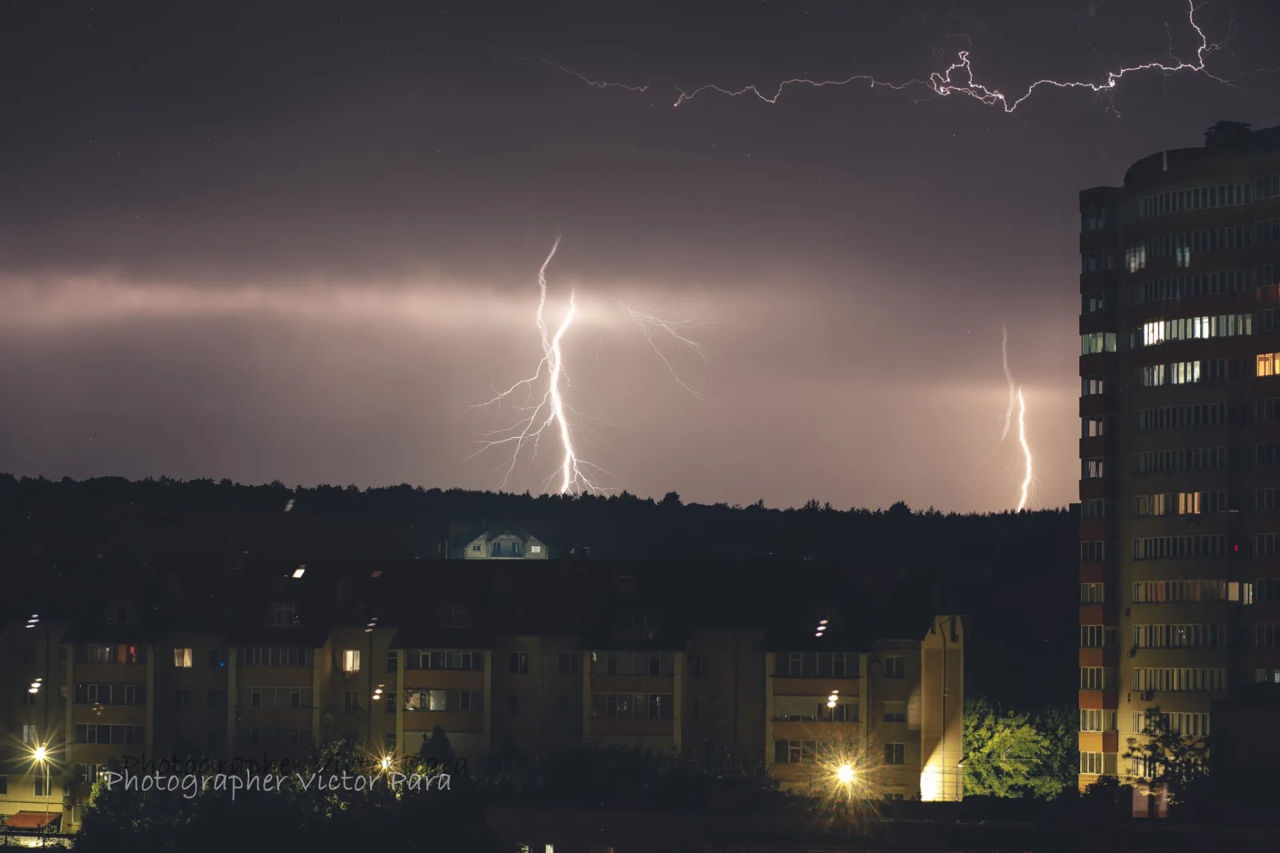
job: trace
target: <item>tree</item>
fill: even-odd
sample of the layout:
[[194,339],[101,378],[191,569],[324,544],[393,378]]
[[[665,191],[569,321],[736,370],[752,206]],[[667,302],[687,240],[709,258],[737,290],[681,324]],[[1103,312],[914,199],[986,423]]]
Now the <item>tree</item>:
[[1065,782],[1053,771],[1056,752],[1051,738],[1037,726],[1029,715],[1010,711],[1002,711],[984,699],[979,698],[966,701],[964,720],[964,792],[967,796],[1022,797],[1052,798],[1062,791]]
[[1124,757],[1134,762],[1137,768],[1136,777],[1151,788],[1166,787],[1171,805],[1202,805],[1206,798],[1208,783],[1207,746],[1202,738],[1186,737],[1171,727],[1168,715],[1161,712],[1158,706],[1145,710],[1143,734],[1146,738],[1130,737]]

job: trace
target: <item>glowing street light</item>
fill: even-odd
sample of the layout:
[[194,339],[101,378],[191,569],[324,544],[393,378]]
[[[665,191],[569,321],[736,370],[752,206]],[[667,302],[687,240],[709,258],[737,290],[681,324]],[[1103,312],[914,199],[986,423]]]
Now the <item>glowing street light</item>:
[[45,820],[44,825],[47,829],[48,820],[50,789],[50,758],[47,744],[38,744],[32,749],[31,754],[32,761],[38,766],[43,767],[45,774],[44,797],[45,795]]
[[855,771],[852,765],[848,763],[843,763],[836,768],[835,775],[838,782],[846,787],[851,786],[855,778]]

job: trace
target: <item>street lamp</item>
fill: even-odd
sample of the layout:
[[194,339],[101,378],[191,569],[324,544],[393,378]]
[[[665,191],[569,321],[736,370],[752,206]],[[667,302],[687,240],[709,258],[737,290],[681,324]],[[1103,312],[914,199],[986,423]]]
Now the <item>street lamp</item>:
[[32,751],[32,759],[35,764],[43,768],[45,773],[44,795],[45,801],[45,816],[44,827],[47,831],[48,820],[50,789],[50,763],[49,752],[46,744],[39,744]]

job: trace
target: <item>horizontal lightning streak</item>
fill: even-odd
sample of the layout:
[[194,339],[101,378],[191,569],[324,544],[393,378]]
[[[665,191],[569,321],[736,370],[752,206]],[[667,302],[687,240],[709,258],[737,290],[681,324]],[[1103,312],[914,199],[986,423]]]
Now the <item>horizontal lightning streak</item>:
[[[1207,71],[1207,57],[1223,45],[1211,43],[1196,19],[1197,6],[1193,0],[1188,0],[1187,22],[1199,39],[1194,62],[1182,61],[1171,55],[1169,62],[1151,61],[1122,67],[1108,72],[1102,81],[1064,81],[1047,78],[1032,81],[1020,95],[1009,94],[978,81],[971,61],[971,50],[958,51],[956,60],[943,70],[932,72],[925,78],[914,78],[900,82],[881,80],[870,74],[856,74],[837,79],[788,78],[768,89],[752,84],[734,88],[708,83],[687,91],[676,86],[677,96],[672,107],[679,107],[703,94],[713,93],[731,97],[750,96],[770,105],[777,104],[786,89],[796,86],[818,89],[863,84],[870,88],[886,88],[897,91],[920,87],[939,97],[959,95],[971,98],[985,105],[999,108],[1006,113],[1012,113],[1042,88],[1081,89],[1095,93],[1112,92],[1126,75],[1144,72],[1171,74],[1182,72],[1201,73],[1224,85],[1233,85],[1231,81]],[[649,89],[649,84],[639,86],[595,80],[557,63],[543,59],[545,63],[594,87],[602,89],[615,87],[642,94]]]

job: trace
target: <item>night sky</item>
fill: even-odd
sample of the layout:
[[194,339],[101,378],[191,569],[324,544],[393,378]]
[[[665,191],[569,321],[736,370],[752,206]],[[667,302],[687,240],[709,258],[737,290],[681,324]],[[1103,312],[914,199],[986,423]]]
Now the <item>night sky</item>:
[[[54,477],[111,475],[498,488],[506,468],[503,450],[472,457],[483,434],[515,422],[514,408],[471,408],[533,370],[539,360],[537,271],[558,235],[563,240],[547,275],[553,320],[574,288],[582,312],[563,341],[579,454],[607,470],[596,479],[611,489],[704,502],[885,506],[897,500],[949,510],[999,510],[1016,505],[1023,464],[1014,434],[1000,442],[1008,393],[1000,361],[1001,322],[1008,324],[1010,367],[1025,393],[1037,479],[1030,506],[1062,506],[1077,495],[1078,190],[1118,182],[1131,161],[1164,148],[1199,146],[1204,129],[1221,118],[1267,126],[1280,122],[1280,74],[1249,73],[1234,88],[1195,74],[1128,74],[1110,96],[1043,89],[1011,114],[962,96],[936,97],[926,89],[788,88],[776,105],[708,93],[673,109],[677,89],[871,73],[893,82],[929,75],[966,48],[983,83],[1019,93],[1037,77],[1102,81],[1108,68],[1193,55],[1198,42],[1181,1],[1006,2],[468,3],[73,3],[11,0],[0,7],[0,471]],[[1210,71],[1230,78],[1273,61],[1280,9],[1266,0],[1207,3],[1197,15],[1211,41],[1231,40],[1208,60]],[[711,354],[705,362],[659,330],[653,338],[693,395],[676,382],[621,305],[673,319]],[[508,489],[540,491],[559,463],[551,436],[511,476]],[[650,86],[645,92],[595,87],[540,60],[548,59],[596,80]]]

